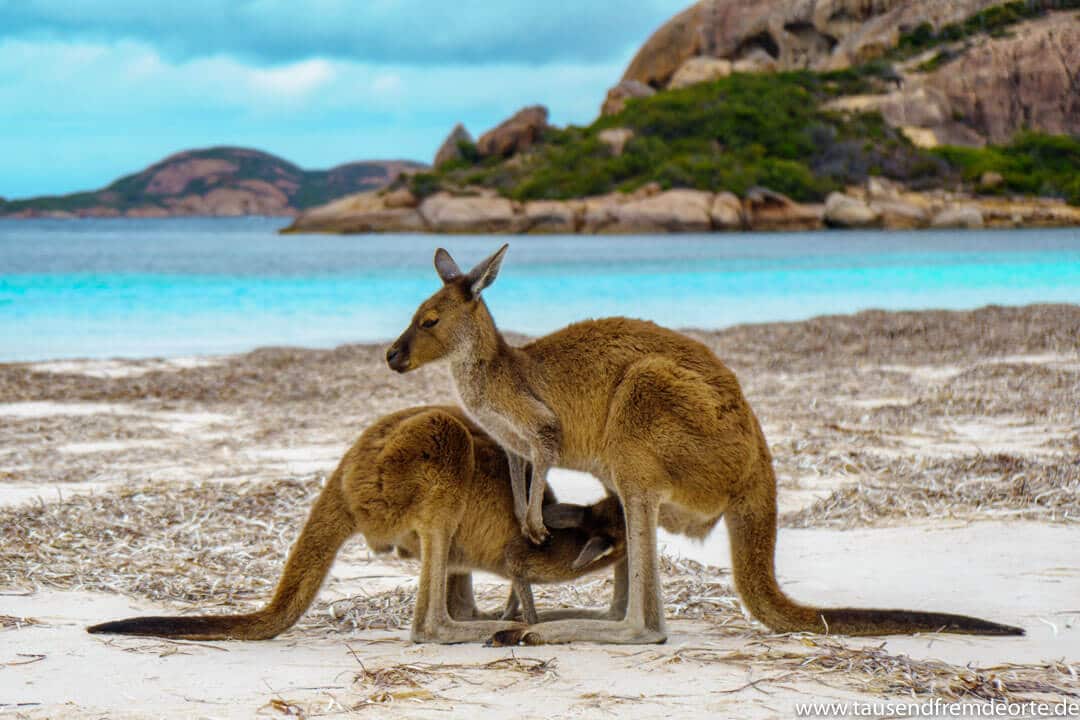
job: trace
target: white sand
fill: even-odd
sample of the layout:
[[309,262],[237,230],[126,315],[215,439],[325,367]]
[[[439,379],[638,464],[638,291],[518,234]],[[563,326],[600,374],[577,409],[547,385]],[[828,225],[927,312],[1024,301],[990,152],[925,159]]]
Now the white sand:
[[[172,608],[110,594],[42,590],[30,595],[6,595],[0,587],[0,615],[33,617],[45,625],[0,631],[0,715],[34,718],[239,718],[283,716],[268,704],[275,699],[295,703],[307,715],[334,714],[363,702],[375,691],[353,682],[362,665],[369,671],[402,663],[478,664],[513,656],[556,660],[554,674],[534,678],[504,670],[463,670],[424,681],[425,701],[406,697],[358,711],[374,717],[745,717],[793,717],[795,702],[875,697],[854,692],[842,683],[786,679],[773,669],[730,663],[669,662],[679,650],[690,647],[732,652],[746,649],[746,640],[718,634],[705,623],[671,621],[669,643],[657,648],[582,646],[503,649],[411,645],[406,631],[341,633],[328,636],[296,629],[273,641],[252,643],[183,643],[86,635],[85,625],[134,614],[176,612]],[[1026,627],[1025,638],[978,638],[937,634],[850,642],[964,665],[1080,658],[1080,525],[994,520],[967,523],[921,519],[899,526],[853,530],[781,529],[777,565],[784,588],[805,603],[909,608],[966,613]],[[225,411],[147,409],[132,404],[24,402],[0,405],[0,420],[107,414],[145,418],[179,440],[210,444],[191,462],[140,460],[143,476],[157,480],[244,479],[330,471],[346,445],[321,430],[286,440],[273,437],[236,446],[212,446],[244,420]],[[874,452],[956,457],[975,452],[1056,453],[1077,429],[1004,417],[950,418],[941,426],[897,434]],[[395,567],[351,551],[334,569],[320,599],[333,599],[414,582]],[[0,483],[0,505],[55,501],[74,492],[105,492],[125,478],[106,473],[86,482]],[[199,367],[202,359],[175,361],[67,361],[36,366],[47,371],[117,377],[173,367]],[[663,533],[660,541],[666,552],[722,567],[731,566],[723,524],[703,544]],[[786,478],[780,504],[785,511],[806,506],[852,477],[808,475]],[[57,449],[68,456],[123,451],[154,452],[157,440],[122,439],[69,442]],[[589,476],[558,470],[551,481],[562,500],[587,503],[601,496],[601,486]],[[958,376],[965,366],[891,366],[931,388]],[[1076,370],[1078,357],[1046,354],[987,359],[991,362],[1023,362]],[[847,401],[866,409],[910,403],[914,398],[868,391]],[[799,440],[798,428],[776,417],[765,418],[767,435],[775,443]],[[15,450],[0,446],[0,464]]]
[[316,472],[327,472],[333,469],[341,459],[342,451],[341,444],[306,445],[283,448],[273,448],[253,449],[241,451],[244,457],[260,460],[282,472],[301,475]]
[[109,378],[136,377],[152,372],[164,372],[218,365],[226,361],[229,356],[197,356],[159,359],[116,359],[88,360],[78,359],[43,362],[34,364],[34,370],[41,372],[82,375],[88,377]]
[[[1080,525],[1050,525],[1032,522],[933,522],[921,520],[903,527],[843,530],[821,529],[780,529],[776,567],[785,587],[798,601],[825,606],[897,607],[969,614],[1025,627],[1029,635],[1021,641],[934,635],[932,656],[958,663],[1036,662],[1055,658],[1080,658]],[[721,523],[703,543],[660,530],[659,544],[665,554],[730,569],[731,565],[726,529]],[[603,494],[598,483],[586,475],[557,470],[551,483],[562,501],[591,502]],[[927,641],[892,637],[888,646],[917,657],[931,656],[919,651]]]
[[[672,621],[668,645],[652,649],[588,646],[493,649],[471,646],[442,647],[409,645],[406,632],[368,631],[322,637],[295,630],[271,642],[186,644],[144,639],[106,638],[85,635],[83,626],[106,619],[169,609],[110,595],[72,592],[40,592],[27,597],[0,597],[4,614],[35,617],[49,625],[4,632],[0,664],[46,656],[38,662],[0,669],[0,703],[41,703],[29,717],[86,716],[108,711],[111,717],[251,717],[275,696],[314,710],[354,704],[366,695],[353,681],[361,663],[370,670],[402,663],[483,663],[513,655],[557,660],[558,677],[542,681],[496,672],[473,672],[477,687],[461,681],[430,684],[447,699],[421,704],[404,700],[376,711],[379,717],[442,717],[449,710],[477,717],[580,717],[591,716],[596,702],[625,717],[652,717],[681,711],[694,718],[737,712],[740,717],[792,716],[795,701],[858,696],[814,683],[769,683],[723,695],[747,682],[776,674],[732,664],[663,663],[682,647],[735,651],[743,641],[710,634],[707,624]],[[1080,656],[1080,565],[1074,549],[1080,545],[1080,527],[1049,527],[1034,523],[980,523],[962,526],[897,528],[851,531],[783,530],[778,565],[784,586],[799,600],[963,611],[1025,626],[1030,634],[1023,638],[978,638],[942,635],[888,638],[886,648],[918,658],[937,658],[956,663],[1032,662]],[[396,582],[392,577],[366,578],[362,575],[394,575],[394,570],[375,566],[337,568],[337,575],[360,574],[344,583],[332,580],[323,597],[338,597],[363,587],[374,592]],[[668,551],[726,566],[723,528],[702,546],[665,537]],[[867,639],[861,644],[878,645],[882,639]],[[1040,548],[1037,557],[1024,548]]]

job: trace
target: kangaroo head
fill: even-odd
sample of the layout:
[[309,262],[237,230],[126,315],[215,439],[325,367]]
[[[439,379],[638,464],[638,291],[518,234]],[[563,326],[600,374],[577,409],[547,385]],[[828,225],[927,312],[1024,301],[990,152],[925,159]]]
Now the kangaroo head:
[[582,569],[604,558],[619,559],[626,554],[626,538],[625,523],[621,504],[617,497],[609,496],[598,502],[588,506],[560,503],[555,503],[544,506],[543,511],[544,523],[553,530],[566,529],[575,529],[589,538],[572,564],[574,570]]
[[409,326],[387,350],[386,357],[389,367],[399,373],[403,373],[469,348],[485,335],[493,335],[496,331],[481,297],[481,292],[495,280],[508,245],[504,244],[498,251],[478,264],[467,273],[463,273],[448,252],[439,247],[434,258],[435,269],[443,282],[442,288],[420,304]]

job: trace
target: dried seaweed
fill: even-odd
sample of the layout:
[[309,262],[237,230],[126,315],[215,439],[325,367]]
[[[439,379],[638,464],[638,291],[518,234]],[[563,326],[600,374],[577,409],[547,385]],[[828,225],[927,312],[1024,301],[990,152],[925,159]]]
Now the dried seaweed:
[[39,620],[29,617],[19,617],[7,615],[0,615],[0,631],[5,630],[16,630],[28,627],[43,624]]
[[177,484],[120,488],[108,493],[75,496],[60,503],[41,503],[0,510],[0,587],[31,587],[39,585],[63,589],[119,592],[155,600],[225,606],[266,597],[280,573],[282,561],[319,486],[319,478],[262,483],[209,483],[186,486]]
[[981,519],[1013,517],[1051,522],[1080,522],[1080,464],[1075,457],[1061,456],[1044,459],[1001,453],[945,458],[889,458],[867,453],[851,454],[842,461],[846,470],[853,469],[861,476],[857,482],[844,486],[805,509],[784,515],[781,522],[788,527],[849,527],[875,525],[890,519],[934,518]]
[[951,702],[968,700],[1022,702],[1053,697],[1080,697],[1080,667],[1063,661],[1037,664],[1000,664],[988,667],[960,666],[933,659],[922,660],[887,652],[883,646],[861,647],[830,639],[797,637],[798,645],[774,641],[750,643],[747,649],[733,652],[706,648],[682,648],[658,661],[670,663],[694,662],[736,664],[783,672],[786,677],[835,684],[881,697],[906,698],[934,697]]

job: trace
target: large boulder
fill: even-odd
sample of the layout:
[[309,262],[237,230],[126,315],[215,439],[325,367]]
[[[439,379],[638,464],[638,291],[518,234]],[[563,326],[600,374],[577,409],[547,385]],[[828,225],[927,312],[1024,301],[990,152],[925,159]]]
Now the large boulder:
[[1000,187],[1005,181],[1004,177],[999,173],[994,171],[984,171],[980,176],[978,186],[980,191],[992,191]]
[[[1076,92],[1077,70],[1080,65],[1080,24],[1068,13],[1054,12],[1042,18],[1017,24],[1004,37],[980,37],[949,50],[957,55],[931,72],[907,72],[902,86],[886,94],[841,97],[825,105],[826,109],[850,112],[879,112],[890,125],[897,127],[917,146],[932,147],[942,144],[977,145],[1009,142],[1019,130],[1029,129],[1054,134],[1080,134],[1080,92]],[[920,57],[911,62],[918,66]]]
[[657,89],[667,87],[679,69],[690,59],[700,56],[729,60],[743,71],[814,69],[818,70],[841,69],[881,55],[896,44],[902,31],[926,21],[935,27],[958,21],[1000,0],[785,0],[701,0],[676,15],[654,32],[631,61],[622,77],[623,81],[636,81]]
[[881,227],[891,230],[903,230],[923,228],[929,224],[929,213],[927,208],[908,200],[897,197],[895,198],[886,198],[872,199],[869,203],[870,208],[879,216]]
[[461,148],[461,144],[473,144],[474,140],[462,123],[457,123],[437,151],[433,161],[433,167],[438,168],[452,161],[463,159],[463,154]]
[[666,87],[670,79],[685,62],[696,55],[705,54],[701,46],[704,33],[712,26],[711,12],[713,3],[698,2],[685,9],[661,26],[646,42],[631,61],[622,78],[623,82],[632,81],[655,89]]
[[999,38],[983,38],[952,61],[944,64],[925,78],[926,87],[944,97],[950,117],[992,143],[1008,142],[1021,128],[1055,134],[1079,134],[1080,129],[1080,23],[1074,13],[1060,12],[1014,26],[1007,35]]
[[765,188],[753,188],[747,192],[744,203],[745,216],[750,229],[757,231],[777,231],[816,230],[824,227],[824,207],[819,205],[805,205],[796,202],[784,195]]
[[771,73],[779,71],[782,67],[778,59],[763,48],[755,47],[733,62],[732,70],[737,73]]
[[480,157],[495,157],[506,158],[526,150],[539,141],[548,126],[548,111],[546,107],[538,105],[522,109],[495,128],[483,134],[477,142],[477,149]]
[[683,63],[674,74],[668,85],[668,89],[678,89],[704,82],[711,82],[729,76],[734,69],[730,60],[699,56],[690,59]]
[[409,204],[404,194],[412,195],[406,190],[389,193],[371,192],[354,194],[302,213],[282,232],[297,233],[311,232],[334,233],[369,233],[424,232],[428,229],[419,212]]
[[831,226],[846,228],[864,228],[876,226],[880,220],[880,213],[862,200],[842,193],[832,192],[826,199],[824,214],[826,223]]
[[982,228],[985,224],[981,208],[971,204],[951,205],[942,209],[931,218],[931,227],[940,229],[949,228],[974,229]]
[[710,209],[710,213],[713,229],[724,231],[737,231],[745,229],[746,222],[742,203],[737,196],[730,192],[717,193]]
[[533,201],[525,203],[523,230],[528,233],[539,234],[572,234],[578,230],[580,216],[584,205],[579,201]]
[[382,210],[343,216],[329,224],[313,228],[304,228],[301,220],[290,228],[290,232],[330,232],[346,234],[383,233],[420,233],[427,232],[428,228],[417,210],[404,208]]
[[598,133],[597,138],[599,140],[607,146],[613,156],[619,157],[623,152],[627,143],[634,137],[634,131],[628,128],[609,128]]
[[624,80],[609,90],[601,109],[601,114],[605,116],[617,114],[624,109],[628,100],[635,98],[650,97],[656,93],[655,89],[641,82],[634,80]]
[[605,228],[605,232],[632,233],[679,232],[708,232],[712,226],[710,213],[713,202],[713,193],[686,189],[676,189],[641,198],[635,198],[613,209],[614,223]]
[[619,207],[630,200],[628,196],[622,193],[615,192],[599,196],[591,196],[583,198],[581,214],[581,232],[587,234],[604,233],[616,223],[616,218]]
[[403,187],[395,189],[379,192],[384,206],[389,209],[410,208],[415,208],[419,205],[419,201],[410,189]]
[[1062,200],[1042,198],[979,198],[978,205],[986,226],[1006,228],[1021,227],[1025,228],[1038,227],[1059,227],[1080,226],[1080,207],[1068,205]]
[[975,145],[982,144],[983,140],[978,134],[956,120],[950,101],[944,93],[937,89],[926,85],[923,78],[915,78],[896,90],[886,94],[848,96],[840,97],[825,104],[823,109],[842,112],[878,112],[891,126],[900,128],[904,135],[914,144],[920,147],[935,147],[942,144],[954,144]]
[[506,233],[515,232],[520,228],[514,205],[510,200],[493,194],[482,194],[463,196],[455,196],[445,192],[439,192],[425,199],[420,205],[419,213],[432,231],[442,233]]

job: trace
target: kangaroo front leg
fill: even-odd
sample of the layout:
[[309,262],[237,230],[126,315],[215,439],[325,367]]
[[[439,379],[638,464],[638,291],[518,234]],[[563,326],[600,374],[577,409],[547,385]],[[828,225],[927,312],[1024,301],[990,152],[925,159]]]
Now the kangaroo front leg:
[[509,450],[505,450],[508,460],[510,473],[515,515],[519,523],[524,525],[528,512],[527,472],[526,472],[527,460],[513,452]]
[[447,574],[449,545],[448,534],[441,530],[421,532],[421,570],[411,637],[414,642],[456,643],[481,641],[500,631],[514,630],[523,627],[520,623],[482,620],[463,622],[452,619],[448,612],[447,597],[448,591]]
[[529,624],[536,624],[539,620],[535,606],[535,603],[530,582],[516,578],[512,582],[515,595],[520,600],[522,611],[524,621]]
[[502,614],[500,619],[508,621],[513,619],[518,614],[519,606],[518,594],[512,586],[510,591]]
[[568,643],[574,641],[625,644],[663,643],[666,639],[656,537],[659,500],[651,496],[634,496],[632,491],[630,496],[622,496],[627,525],[628,575],[628,588],[625,618],[620,621],[579,619],[542,622],[526,629],[497,633],[490,642],[496,645]]
[[549,537],[549,533],[543,522],[542,509],[544,496],[547,482],[546,477],[550,465],[535,455],[532,461],[532,477],[529,489],[527,508],[525,515],[522,519],[522,534],[536,545],[542,544]]
[[528,442],[532,449],[532,472],[528,490],[528,508],[522,528],[523,534],[536,545],[546,540],[549,534],[543,522],[542,509],[547,483],[547,476],[549,469],[557,464],[561,445],[561,433],[557,418],[544,407],[545,413],[527,437]]

